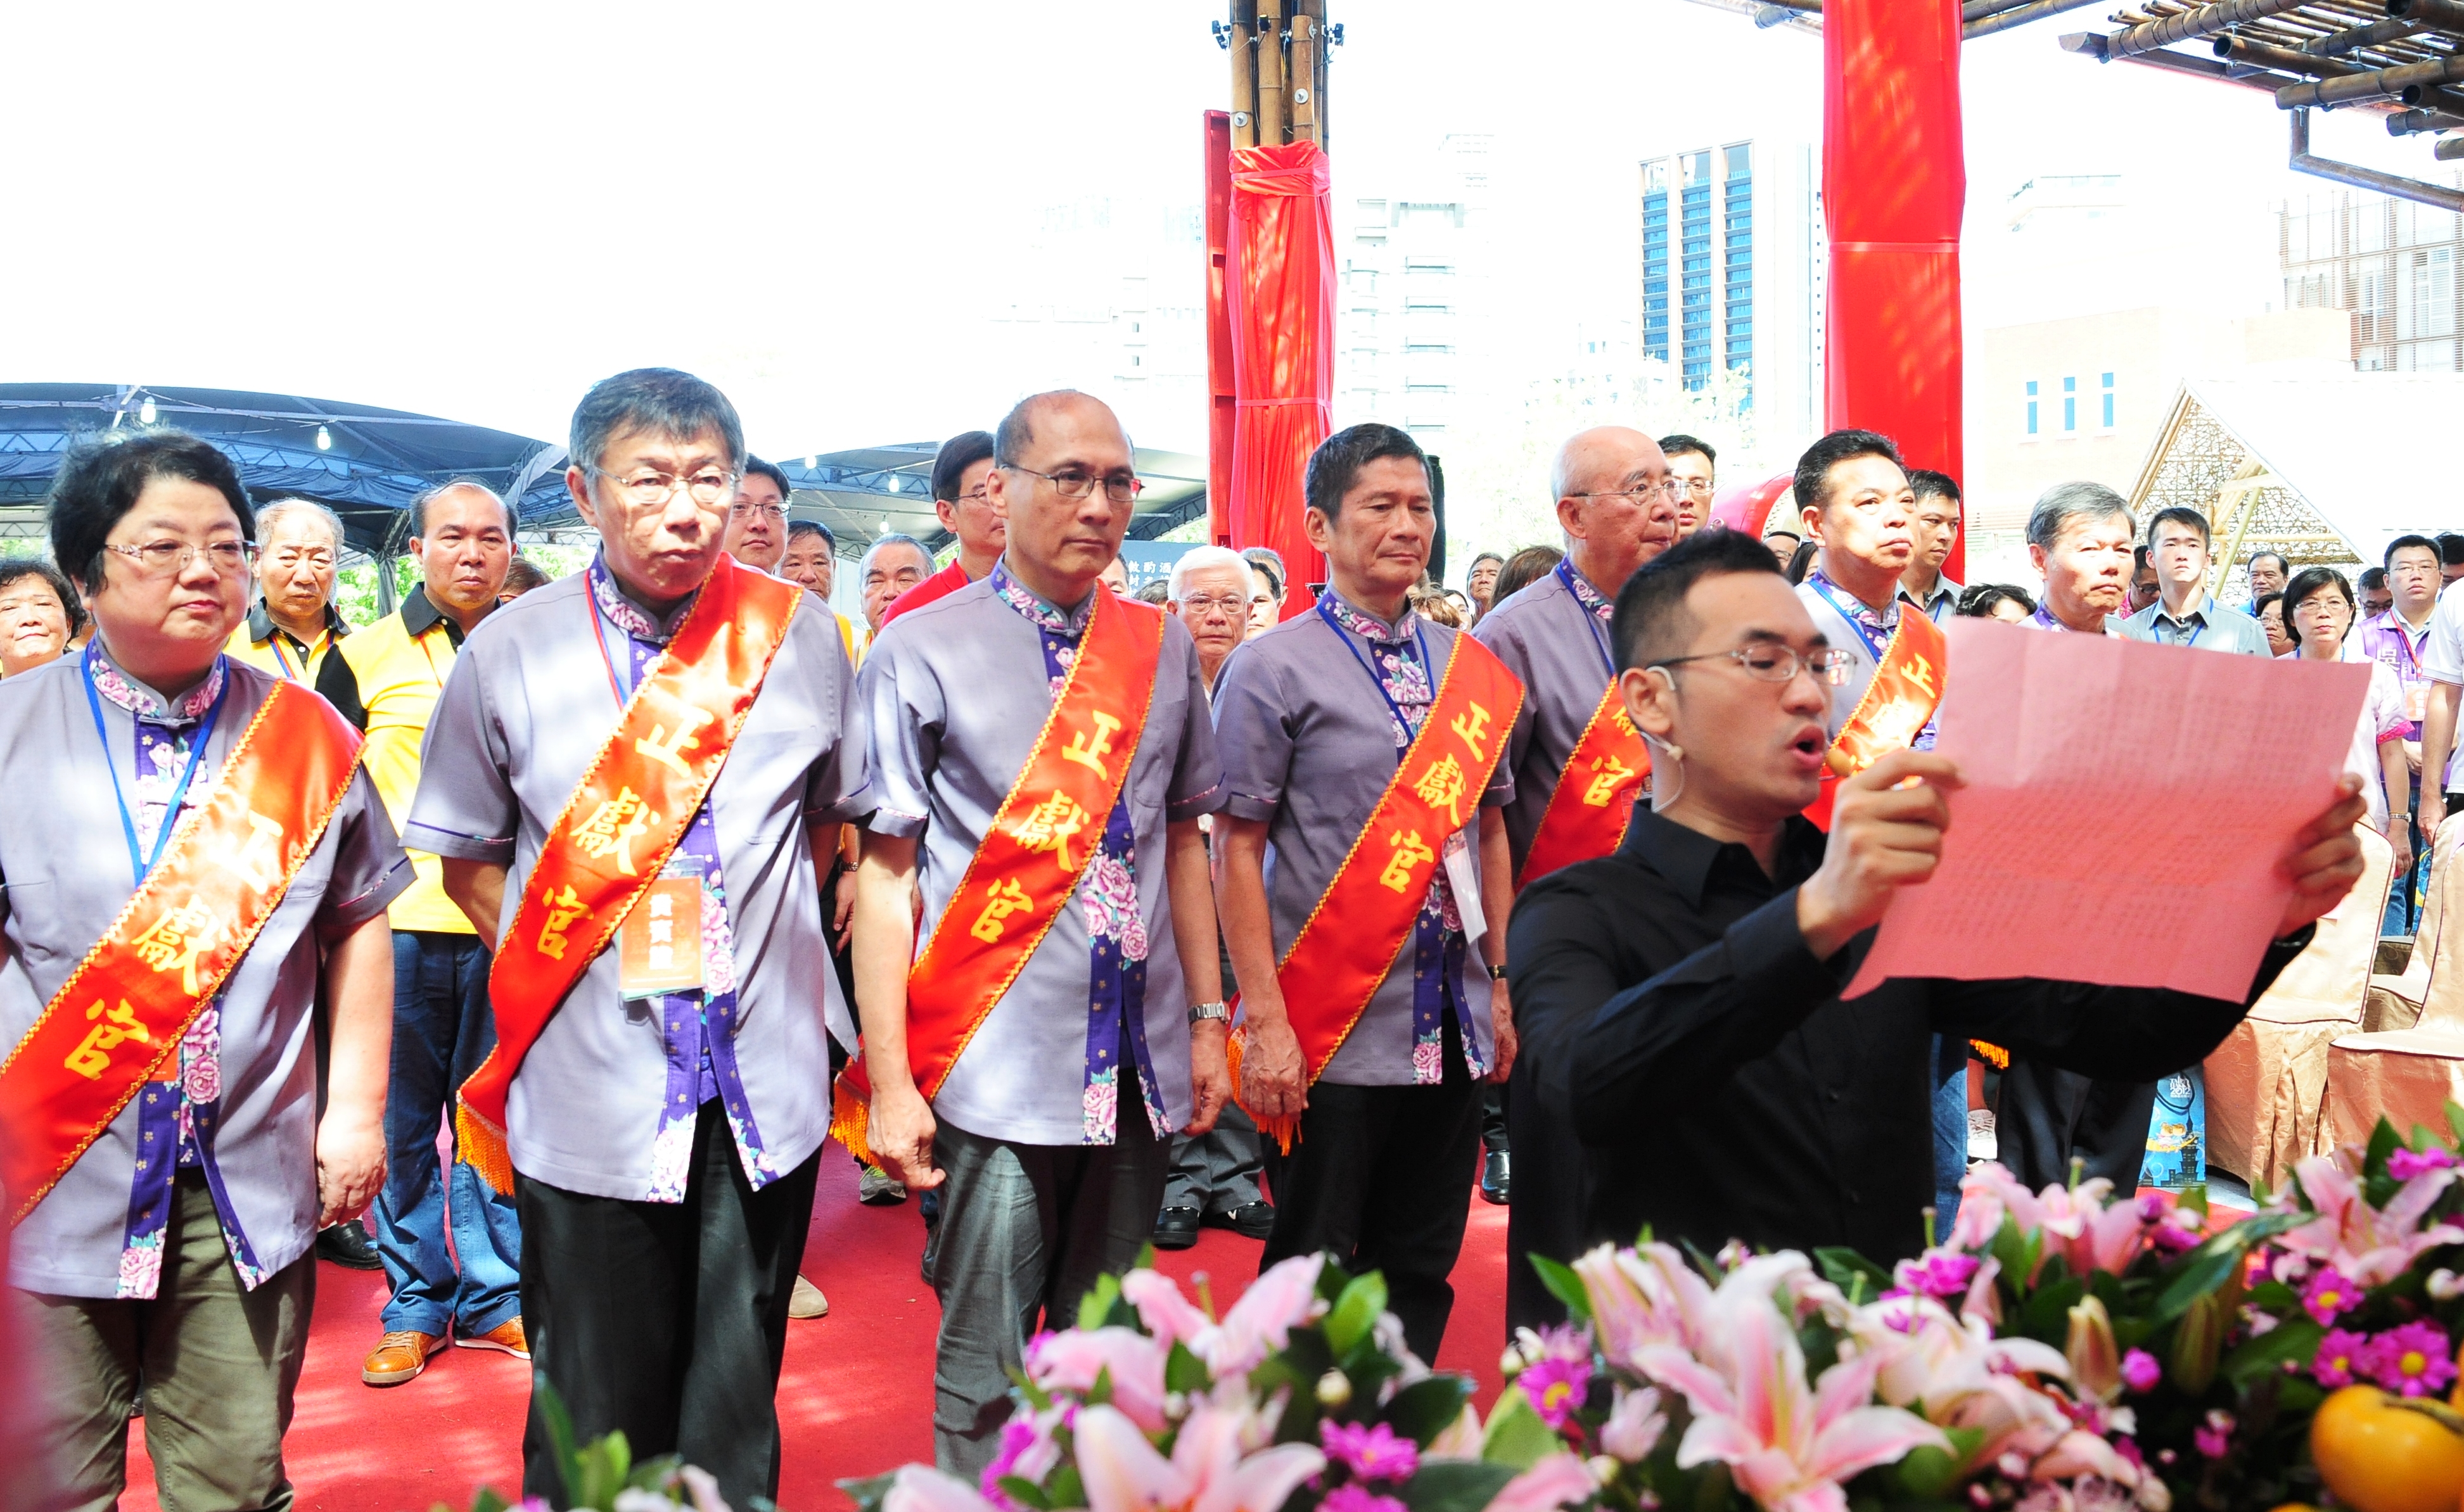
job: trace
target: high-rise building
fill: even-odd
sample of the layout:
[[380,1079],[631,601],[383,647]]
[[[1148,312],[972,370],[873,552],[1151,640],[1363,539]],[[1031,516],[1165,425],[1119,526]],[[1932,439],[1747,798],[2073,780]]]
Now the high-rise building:
[[[2353,313],[2352,358],[2362,371],[2458,371],[2459,362],[2459,294],[2464,294],[2464,215],[2367,190],[2338,187],[2279,206],[2279,238],[2285,307],[2340,310]],[[2464,186],[2464,169],[2453,176]]]
[[1337,185],[1334,229],[1341,285],[1337,313],[1339,360],[1333,419],[1338,427],[1373,420],[1401,427],[1432,449],[1442,449],[1448,429],[1461,424],[1460,406],[1478,373],[1489,321],[1488,164],[1492,139],[1484,134],[1453,133],[1443,138],[1427,171],[1411,182],[1378,186]]
[[1648,158],[1640,164],[1640,356],[1673,365],[1686,389],[1705,389],[1722,370],[1740,374],[1759,428],[1774,435],[1815,434],[1820,416],[1824,282],[1827,258],[1814,150],[1810,144],[1764,138]]

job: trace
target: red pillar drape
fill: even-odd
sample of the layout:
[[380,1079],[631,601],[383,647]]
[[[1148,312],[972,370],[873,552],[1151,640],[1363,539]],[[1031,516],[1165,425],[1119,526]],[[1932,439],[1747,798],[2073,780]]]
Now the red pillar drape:
[[[1826,72],[1823,193],[1830,252],[1826,355],[1826,424],[1873,429],[1893,437],[1911,468],[1930,468],[1964,480],[1959,239],[1966,188],[1959,88],[1961,0],[1829,0],[1822,11]],[[1944,571],[1964,581],[1965,530]]]
[[1309,544],[1302,525],[1304,470],[1309,454],[1329,433],[1334,343],[1334,260],[1328,204],[1331,180],[1329,161],[1313,142],[1233,150],[1227,293],[1237,409],[1234,420],[1229,498],[1223,515],[1234,546],[1266,545],[1280,553],[1289,572],[1286,617],[1310,607],[1307,584],[1327,578],[1325,559]]
[[1713,501],[1711,518],[1727,528],[1759,536],[1765,530],[1774,504],[1793,485],[1793,473],[1782,473],[1757,482],[1734,484],[1719,491]]

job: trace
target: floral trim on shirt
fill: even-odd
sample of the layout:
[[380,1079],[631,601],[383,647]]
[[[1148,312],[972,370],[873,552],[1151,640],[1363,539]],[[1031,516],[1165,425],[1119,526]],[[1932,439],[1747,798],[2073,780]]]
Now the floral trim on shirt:
[[1600,593],[1570,561],[1561,561],[1559,565],[1560,577],[1580,605],[1594,616],[1604,628],[1610,625],[1614,613],[1614,603]]
[[[1152,1130],[1160,1138],[1171,1134],[1146,1039],[1145,1013],[1146,961],[1150,947],[1137,894],[1134,831],[1130,820],[1126,787],[1109,816],[1097,846],[1080,874],[1075,892],[1089,935],[1089,991],[1082,1087],[1082,1143],[1094,1146],[1113,1145],[1118,1139],[1118,1055],[1125,1040],[1135,1066],[1140,1096]],[[989,578],[995,597],[1037,627],[1049,687],[1056,698],[1064,686],[1094,610],[1095,594],[1067,613],[1039,598],[1009,575],[1004,562],[997,562]]]
[[[1466,1062],[1477,1078],[1488,1071],[1457,985],[1468,953],[1462,918],[1445,866],[1433,867],[1430,886],[1414,924],[1413,1047],[1411,1062],[1415,1085],[1434,1085],[1443,1082],[1442,1024],[1450,1006],[1461,1028]],[[1400,709],[1404,725],[1389,719],[1400,756],[1424,725],[1435,696],[1431,670],[1420,662],[1421,634],[1416,614],[1408,608],[1391,628],[1330,589],[1319,601],[1340,628],[1365,642],[1388,700]]]

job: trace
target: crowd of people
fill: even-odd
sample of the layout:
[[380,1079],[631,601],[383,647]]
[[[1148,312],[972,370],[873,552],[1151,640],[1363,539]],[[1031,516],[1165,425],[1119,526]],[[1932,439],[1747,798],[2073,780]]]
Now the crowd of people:
[[[1473,1194],[1509,1206],[1509,1253],[1558,1257],[1635,1235],[1910,1255],[1966,1165],[1975,1041],[1998,1048],[2002,1156],[2034,1185],[2087,1169],[2135,1181],[2153,1083],[2211,1050],[2360,873],[2355,824],[2432,826],[2450,800],[2464,617],[2446,539],[2392,542],[2374,617],[2339,574],[2313,566],[2264,589],[2304,656],[2378,662],[2349,778],[2282,857],[2294,896],[2242,1001],[2063,984],[1890,983],[1849,1009],[1837,999],[1897,889],[1930,874],[1958,774],[1932,747],[1950,615],[2269,655],[2258,619],[2212,603],[2208,521],[2076,483],[2047,493],[2028,527],[2041,592],[1949,581],[1960,489],[1867,430],[1827,434],[1798,462],[1792,513],[1756,537],[1713,520],[1714,448],[1609,426],[1568,438],[1547,481],[1561,545],[1474,558],[1458,591],[1430,579],[1437,531],[1426,459],[1407,432],[1368,423],[1331,435],[1308,462],[1303,520],[1328,581],[1298,584],[1274,551],[1196,547],[1133,596],[1120,548],[1142,484],[1117,417],[1085,393],[1042,393],[940,449],[930,482],[953,557],[884,533],[856,560],[862,626],[829,607],[838,546],[746,442],[726,396],[690,374],[641,368],[595,384],[574,412],[565,488],[598,547],[582,570],[552,579],[518,555],[506,501],[468,478],[423,493],[402,522],[419,582],[379,623],[352,627],[333,608],[343,525],[312,500],[254,506],[225,453],[171,428],[95,436],[64,457],[49,503],[52,560],[0,566],[0,1177],[11,1211],[10,1319],[47,1382],[35,1404],[61,1509],[114,1505],[140,1410],[165,1506],[285,1505],[283,1444],[314,1301],[315,1256],[385,1269],[389,1294],[363,1379],[400,1388],[450,1344],[527,1357],[584,1439],[621,1429],[637,1457],[680,1452],[739,1506],[778,1487],[776,1389],[789,1323],[828,1307],[800,1271],[826,1141],[856,1160],[858,1200],[921,1210],[921,1270],[940,1302],[933,1435],[943,1469],[994,1474],[1023,1349],[1147,1244],[1188,1246],[1209,1225],[1382,1274],[1408,1348],[1437,1355]],[[564,1499],[538,1394],[524,1437],[525,1493]],[[1560,1307],[1520,1262],[1499,1278],[1514,1326]]]

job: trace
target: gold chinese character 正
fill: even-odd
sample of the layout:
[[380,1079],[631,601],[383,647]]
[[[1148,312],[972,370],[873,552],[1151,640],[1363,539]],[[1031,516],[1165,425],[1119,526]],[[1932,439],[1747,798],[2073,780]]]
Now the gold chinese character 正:
[[1475,702],[1469,705],[1467,713],[1456,716],[1450,723],[1450,728],[1471,752],[1475,759],[1484,762],[1487,759],[1483,742],[1487,736],[1488,711],[1482,705]]
[[673,734],[670,734],[665,724],[655,724],[650,737],[635,739],[635,749],[639,755],[660,762],[689,780],[695,776],[682,756],[683,752],[699,748],[696,732],[716,720],[717,715],[697,708],[684,710]]
[[1085,731],[1075,732],[1069,746],[1061,753],[1065,758],[1089,768],[1108,780],[1110,777],[1102,759],[1113,752],[1111,736],[1123,728],[1123,720],[1099,711],[1090,712],[1090,718],[1096,729],[1093,740],[1089,741]]

